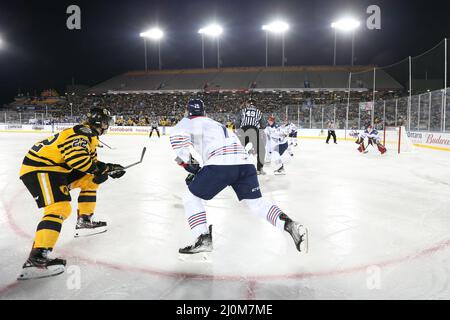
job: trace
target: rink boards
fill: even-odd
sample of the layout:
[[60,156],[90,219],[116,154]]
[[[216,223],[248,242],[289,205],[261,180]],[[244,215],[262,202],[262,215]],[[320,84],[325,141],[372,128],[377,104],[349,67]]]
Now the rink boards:
[[[408,136],[416,147],[426,148],[441,151],[450,151],[450,133],[434,132],[407,132]],[[71,127],[75,124],[49,125],[14,124],[0,124],[0,132],[7,132],[40,133],[51,133],[58,132]],[[143,126],[111,126],[107,133],[111,135],[147,135],[151,132],[151,127]],[[300,129],[299,132],[298,137],[302,139],[325,139],[327,135],[327,129]],[[340,140],[355,140],[359,131],[355,130],[345,130],[339,129],[335,131],[339,141]],[[172,127],[160,126],[159,130],[161,134],[166,135],[170,134]]]

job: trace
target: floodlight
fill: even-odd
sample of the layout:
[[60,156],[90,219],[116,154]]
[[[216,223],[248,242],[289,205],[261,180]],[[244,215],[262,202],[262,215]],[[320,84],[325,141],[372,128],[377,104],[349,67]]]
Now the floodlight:
[[143,37],[148,38],[154,40],[160,40],[163,36],[164,34],[162,30],[158,28],[153,28],[141,33],[140,32],[140,37]]
[[274,33],[282,33],[286,32],[289,28],[289,26],[287,23],[280,21],[275,21],[267,25],[263,25],[262,28],[262,30]]
[[343,31],[352,31],[356,29],[360,26],[360,22],[357,20],[353,18],[344,18],[332,23],[331,26],[332,28],[337,29]]
[[223,31],[223,28],[220,26],[216,24],[212,24],[208,26],[200,29],[198,32],[199,34],[206,35],[214,37],[217,37],[221,35]]

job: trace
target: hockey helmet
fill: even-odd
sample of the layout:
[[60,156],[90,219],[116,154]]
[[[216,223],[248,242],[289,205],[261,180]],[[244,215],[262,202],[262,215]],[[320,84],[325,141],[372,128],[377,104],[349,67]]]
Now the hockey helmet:
[[255,106],[256,104],[255,100],[253,98],[249,98],[247,102],[247,105],[250,106]]
[[101,135],[106,132],[113,121],[110,111],[105,108],[104,108],[95,107],[91,109],[87,115],[87,123],[91,128],[97,135]]
[[191,99],[190,99],[187,105],[187,108],[188,116],[204,116],[205,114],[204,102],[201,99],[195,98]]

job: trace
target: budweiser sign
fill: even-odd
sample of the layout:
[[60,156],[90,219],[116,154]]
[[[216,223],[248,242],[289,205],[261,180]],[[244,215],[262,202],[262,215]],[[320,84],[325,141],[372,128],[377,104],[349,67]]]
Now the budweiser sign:
[[429,144],[447,145],[450,145],[450,139],[443,138],[441,135],[437,136],[433,135],[434,134],[430,134],[427,136],[426,143]]

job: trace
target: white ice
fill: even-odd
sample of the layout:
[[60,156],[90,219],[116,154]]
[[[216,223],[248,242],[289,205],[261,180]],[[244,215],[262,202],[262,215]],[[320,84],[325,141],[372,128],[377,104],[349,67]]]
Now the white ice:
[[177,249],[193,241],[185,218],[181,199],[186,187],[184,181],[186,172],[175,164],[167,137],[149,139],[145,136],[106,136],[102,139],[117,150],[99,149],[99,158],[104,161],[127,164],[138,160],[142,147],[147,145],[148,151],[143,163],[129,170],[122,179],[108,181],[102,185],[98,194],[97,218],[108,221],[109,231],[101,235],[74,239],[77,191],[72,191],[73,214],[65,223],[54,254],[69,260],[67,272],[54,278],[24,281],[15,280],[31,248],[34,232],[42,214],[18,177],[21,162],[29,147],[49,134],[3,133],[0,138],[0,299],[420,299],[450,299],[450,248],[450,153],[425,149],[399,155],[392,150],[382,157],[374,148],[366,155],[359,154],[353,142],[326,145],[323,140],[301,140],[293,158],[285,157],[287,176],[264,175],[260,180],[264,196],[273,201],[289,215],[307,226],[310,232],[310,252],[306,255],[298,254],[289,236],[251,214],[228,188],[207,204],[208,222],[213,224],[214,251],[211,261],[206,263],[179,261]]

